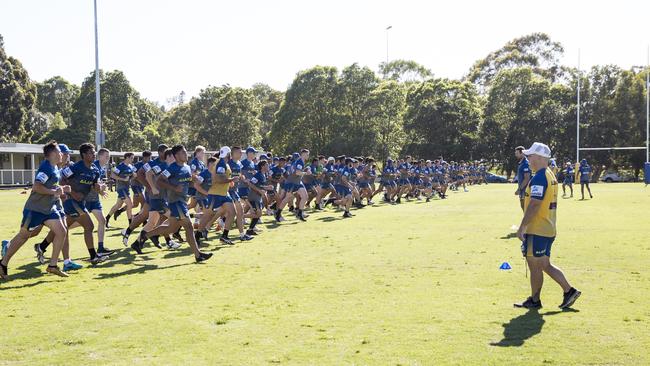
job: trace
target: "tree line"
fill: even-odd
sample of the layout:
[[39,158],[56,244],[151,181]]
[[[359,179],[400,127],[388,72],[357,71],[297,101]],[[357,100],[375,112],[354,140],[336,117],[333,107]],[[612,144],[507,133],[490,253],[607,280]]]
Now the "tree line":
[[[224,144],[253,145],[282,155],[304,148],[326,155],[371,155],[380,160],[407,155],[448,160],[485,160],[509,175],[516,165],[512,152],[514,147],[540,141],[548,143],[559,163],[575,160],[576,87],[579,79],[581,86],[581,147],[645,145],[645,68],[624,69],[614,65],[595,66],[584,72],[559,64],[564,51],[562,45],[543,33],[533,33],[513,40],[473,64],[461,80],[439,78],[430,70],[414,61],[398,60],[380,64],[378,73],[366,66],[353,64],[340,70],[329,66],[317,66],[299,72],[287,90],[279,91],[260,83],[246,89],[224,85],[207,87],[188,100],[183,92],[171,99],[167,108],[142,97],[120,70],[100,72],[102,120],[108,149],[124,151],[150,149],[161,143],[181,143],[191,146],[200,144],[215,150]],[[95,75],[92,71],[79,87],[57,76],[41,82],[32,81],[20,61],[7,55],[0,35],[0,141],[41,143],[52,138],[75,146],[86,141],[94,141],[95,119]],[[631,168],[638,174],[644,163],[644,151],[597,151],[581,153],[597,168]]]

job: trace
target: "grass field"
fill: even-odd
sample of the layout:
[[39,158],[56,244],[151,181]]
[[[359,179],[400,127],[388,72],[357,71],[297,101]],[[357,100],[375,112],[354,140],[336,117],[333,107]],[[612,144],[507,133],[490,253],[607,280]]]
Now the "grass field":
[[[0,284],[0,364],[33,365],[83,364],[150,365],[366,364],[371,365],[646,365],[650,363],[650,226],[650,189],[638,184],[594,184],[594,200],[567,199],[559,201],[559,233],[551,256],[583,294],[572,312],[558,312],[562,290],[548,278],[542,296],[545,308],[538,312],[512,308],[512,302],[526,298],[529,290],[518,242],[511,234],[521,215],[512,185],[473,186],[470,193],[452,193],[447,201],[413,202],[397,206],[379,205],[355,211],[355,218],[341,221],[339,212],[314,213],[304,225],[291,218],[277,229],[268,224],[264,233],[253,241],[223,249],[213,239],[209,247],[216,255],[205,264],[195,264],[187,246],[175,252],[146,248],[143,257],[126,250],[114,255],[114,260],[94,268],[85,268],[65,280],[45,274],[43,266],[36,265],[30,245],[23,248],[10,266],[11,280]],[[25,196],[16,191],[1,191],[0,238],[10,238],[18,226]],[[87,257],[79,229],[73,230],[73,256]],[[121,247],[118,229],[112,229],[106,244],[113,249]],[[498,270],[504,260],[512,265],[511,272]],[[116,224],[125,225],[124,214]]]

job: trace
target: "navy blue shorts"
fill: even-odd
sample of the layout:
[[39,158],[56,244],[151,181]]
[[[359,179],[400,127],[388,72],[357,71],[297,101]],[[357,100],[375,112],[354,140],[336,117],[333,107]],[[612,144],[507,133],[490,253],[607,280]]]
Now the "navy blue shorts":
[[167,206],[164,200],[159,198],[153,198],[149,200],[150,211],[153,212],[157,212],[161,214],[163,214],[166,212]]
[[54,211],[48,214],[44,214],[33,210],[23,209],[23,217],[21,223],[21,227],[25,228],[30,232],[36,229],[47,221],[50,220],[58,220],[63,219],[64,216],[58,211]]
[[555,237],[548,237],[530,234],[524,234],[525,239],[522,243],[521,248],[522,253],[524,257],[541,257],[546,256],[550,257],[551,253],[551,248],[554,241]]
[[322,183],[321,186],[321,188],[325,190],[329,189],[334,190],[334,186],[330,183]]
[[89,213],[86,207],[85,202],[81,201],[77,201],[71,198],[69,198],[63,202],[63,206],[65,214],[72,217],[78,217],[84,214]]
[[239,187],[237,191],[238,196],[241,198],[245,199],[248,197],[249,193],[249,188],[247,187]]
[[410,184],[409,180],[406,178],[403,178],[399,179],[399,185],[401,186],[405,186]]
[[134,196],[140,196],[144,195],[144,187],[142,186],[131,186],[131,191],[132,191]]
[[198,195],[194,197],[196,201],[198,206],[202,208],[207,208],[209,204],[207,197],[203,196],[198,196]]
[[362,189],[366,188],[370,188],[370,183],[365,181],[363,182],[359,182],[358,185],[359,188]]
[[351,195],[352,193],[349,187],[338,185],[334,188],[336,188],[337,195],[338,194],[343,197],[346,197]]
[[209,195],[208,198],[209,203],[208,208],[212,209],[214,211],[218,211],[219,208],[224,204],[233,202],[233,200],[230,196],[226,195],[227,196],[215,195]]
[[180,220],[189,217],[189,212],[187,203],[182,201],[175,201],[177,202],[173,202],[169,203],[170,215],[175,218]]
[[188,187],[188,195],[191,196],[195,196],[197,192],[196,193],[196,188],[195,188],[190,185],[190,187]]
[[228,194],[232,200],[233,201],[237,201],[241,198],[236,190],[230,190],[229,189]]
[[103,207],[102,206],[101,201],[97,200],[99,201],[86,201],[85,203],[86,209],[90,212],[97,210],[101,211]]
[[305,188],[305,185],[301,182],[299,183],[286,183],[286,185],[285,190],[288,192],[293,193],[303,188]]
[[250,204],[253,209],[261,209],[263,208],[263,204],[261,196],[260,198],[251,200],[250,197],[248,200]]
[[130,197],[130,193],[129,188],[119,188],[121,189],[117,189],[118,198],[120,199],[124,199],[128,197]]

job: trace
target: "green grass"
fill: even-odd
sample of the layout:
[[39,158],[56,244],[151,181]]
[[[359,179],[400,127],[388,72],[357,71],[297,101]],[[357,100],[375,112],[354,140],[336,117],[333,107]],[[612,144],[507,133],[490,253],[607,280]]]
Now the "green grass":
[[[642,365],[650,363],[650,224],[648,220],[650,189],[640,184],[594,184],[595,200],[560,200],[558,234],[552,258],[583,293],[573,312],[557,312],[562,290],[548,278],[542,296],[545,306],[539,313],[512,308],[513,301],[524,299],[529,291],[518,241],[512,237],[511,225],[519,223],[521,213],[511,185],[472,186],[470,193],[452,193],[449,200],[427,203],[413,202],[395,206],[380,205],[357,211],[354,219],[342,220],[332,211],[312,215],[307,224],[298,223],[292,218],[278,228],[269,228],[256,240],[224,249],[211,240],[215,256],[205,264],[195,264],[187,247],[177,253],[146,248],[146,255],[136,257],[124,249],[112,262],[79,271],[66,280],[44,274],[44,267],[36,265],[30,245],[23,248],[11,263],[11,280],[0,284],[0,364],[35,365],[75,364],[148,365],[366,364],[373,365],[523,365]],[[16,191],[1,191],[0,209],[6,217],[0,223],[0,238],[10,237],[18,226],[25,196]],[[86,257],[79,228],[72,232],[73,256]],[[121,247],[117,228],[108,232],[110,248]],[[506,260],[514,267],[511,271],[499,271],[499,265]],[[123,215],[117,225],[125,224]]]

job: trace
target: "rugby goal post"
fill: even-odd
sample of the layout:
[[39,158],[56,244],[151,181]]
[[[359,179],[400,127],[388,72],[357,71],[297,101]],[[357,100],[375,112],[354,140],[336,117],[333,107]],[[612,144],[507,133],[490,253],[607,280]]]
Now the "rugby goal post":
[[578,50],[578,72],[579,76],[577,80],[577,98],[576,102],[577,109],[576,132],[576,161],[575,172],[577,177],[580,160],[580,151],[591,151],[614,150],[646,150],[646,160],[644,166],[644,179],[646,186],[650,183],[650,44],[647,49],[646,82],[646,137],[645,146],[619,147],[598,147],[580,148],[580,77],[581,73],[580,66],[580,50]]

